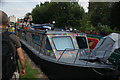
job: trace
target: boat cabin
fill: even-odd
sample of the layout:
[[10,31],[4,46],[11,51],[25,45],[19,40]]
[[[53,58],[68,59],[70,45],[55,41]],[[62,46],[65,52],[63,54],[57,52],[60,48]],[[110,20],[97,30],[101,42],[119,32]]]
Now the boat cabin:
[[35,31],[31,30],[22,30],[22,31],[18,33],[20,33],[19,37],[20,35],[21,40],[23,40],[28,44],[33,47],[37,52],[38,50],[38,54],[37,55],[41,54],[54,58],[58,60],[63,59],[67,59],[63,61],[66,61],[73,62],[76,57],[77,54],[77,56],[82,55],[80,56],[85,55],[89,55],[90,53],[89,47],[88,44],[87,38],[85,33],[77,33],[62,31],[44,31],[40,30],[39,32],[39,30]]

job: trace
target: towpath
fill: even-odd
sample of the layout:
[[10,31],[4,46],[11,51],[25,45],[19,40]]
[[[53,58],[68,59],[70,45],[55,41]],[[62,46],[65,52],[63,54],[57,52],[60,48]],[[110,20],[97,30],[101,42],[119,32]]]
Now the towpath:
[[[38,80],[38,79],[41,80],[49,80],[46,75],[42,72],[40,68],[38,68],[38,67],[30,58],[23,49],[24,57],[25,55],[26,65],[26,72],[25,76],[21,77],[20,76],[20,80],[22,80],[28,78],[26,79],[30,78],[29,79],[33,78],[34,80],[34,78]],[[32,77],[30,75],[36,75]],[[30,71],[30,69],[31,69],[31,70]],[[33,71],[33,72],[32,73],[32,71]],[[36,72],[35,73],[35,71],[36,71]]]

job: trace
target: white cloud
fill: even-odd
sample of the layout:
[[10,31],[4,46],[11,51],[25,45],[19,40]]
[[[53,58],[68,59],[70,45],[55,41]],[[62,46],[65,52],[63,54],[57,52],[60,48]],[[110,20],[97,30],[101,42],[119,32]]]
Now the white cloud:
[[88,9],[89,3],[84,2],[80,2],[82,3],[78,3],[84,8],[85,12],[88,12]]
[[85,12],[88,12],[88,8],[89,4],[88,1],[90,0],[79,0],[79,2],[78,2],[85,10]]

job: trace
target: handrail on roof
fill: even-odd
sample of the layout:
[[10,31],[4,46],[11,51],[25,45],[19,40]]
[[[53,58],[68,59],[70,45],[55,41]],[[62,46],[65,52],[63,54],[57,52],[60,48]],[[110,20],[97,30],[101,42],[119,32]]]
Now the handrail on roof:
[[22,31],[34,32],[42,34],[44,34],[48,31],[44,30],[25,30],[23,29]]

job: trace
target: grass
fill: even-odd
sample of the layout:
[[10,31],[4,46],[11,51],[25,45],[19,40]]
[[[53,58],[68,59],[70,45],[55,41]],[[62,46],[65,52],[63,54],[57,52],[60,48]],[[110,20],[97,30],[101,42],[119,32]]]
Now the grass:
[[[36,69],[32,69],[32,64],[31,66],[29,60],[26,59],[26,65],[25,63],[26,67],[25,65],[26,74],[24,76],[20,76],[20,80],[25,79],[37,78],[37,75],[41,73]],[[18,60],[19,69],[21,69],[21,66],[19,61]]]

